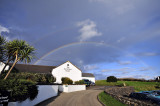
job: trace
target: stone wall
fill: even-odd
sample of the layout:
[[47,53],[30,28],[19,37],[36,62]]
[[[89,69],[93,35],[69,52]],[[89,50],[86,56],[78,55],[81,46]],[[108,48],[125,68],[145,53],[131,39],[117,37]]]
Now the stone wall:
[[105,91],[111,94],[116,94],[118,96],[130,96],[128,95],[132,92],[136,92],[134,91],[134,87],[128,86],[130,87],[117,87],[106,89]]
[[138,99],[129,98],[129,94],[132,92],[134,92],[134,87],[112,87],[114,88],[109,88],[105,90],[105,92],[121,102],[130,106],[158,106],[157,104],[149,103],[151,102],[136,100]]

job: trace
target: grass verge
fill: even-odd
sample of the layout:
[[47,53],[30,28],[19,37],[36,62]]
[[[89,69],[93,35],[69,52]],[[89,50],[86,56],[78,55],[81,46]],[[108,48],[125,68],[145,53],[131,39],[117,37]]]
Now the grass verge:
[[143,91],[157,90],[159,89],[155,88],[156,84],[160,83],[158,82],[148,82],[134,81],[125,81],[111,82],[106,82],[106,80],[98,80],[97,82],[96,80],[96,85],[101,85],[110,86],[123,85],[124,82],[127,86],[133,86],[134,87],[136,92]]
[[107,106],[128,106],[120,102],[111,96],[107,94],[103,91],[104,92],[101,92],[98,96],[99,100],[104,104]]

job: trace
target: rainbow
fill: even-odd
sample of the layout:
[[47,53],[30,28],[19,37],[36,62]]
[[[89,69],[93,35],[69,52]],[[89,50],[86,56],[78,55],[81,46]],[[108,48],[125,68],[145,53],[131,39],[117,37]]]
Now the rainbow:
[[96,44],[97,46],[101,46],[102,45],[107,47],[111,47],[116,49],[127,53],[128,55],[133,57],[140,61],[143,65],[147,66],[149,66],[137,57],[135,55],[123,50],[124,49],[121,49],[112,45],[107,44],[99,42],[74,42],[72,43],[71,43],[64,45],[52,50],[44,55],[34,63],[35,65],[43,59],[51,54],[53,54],[55,52],[68,47],[75,46],[81,44]]

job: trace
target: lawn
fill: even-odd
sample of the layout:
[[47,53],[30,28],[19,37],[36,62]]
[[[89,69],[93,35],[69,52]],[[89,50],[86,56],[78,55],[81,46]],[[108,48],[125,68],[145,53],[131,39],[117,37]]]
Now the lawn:
[[134,81],[125,81],[111,82],[106,82],[106,80],[97,80],[96,83],[96,85],[103,85],[112,86],[119,85],[123,85],[124,82],[127,86],[134,86],[136,92],[142,91],[155,90],[160,90],[156,88],[155,89],[156,84],[160,82],[148,82]]
[[123,104],[109,95],[104,92],[101,92],[98,96],[99,100],[104,104],[107,106],[128,106],[124,104]]

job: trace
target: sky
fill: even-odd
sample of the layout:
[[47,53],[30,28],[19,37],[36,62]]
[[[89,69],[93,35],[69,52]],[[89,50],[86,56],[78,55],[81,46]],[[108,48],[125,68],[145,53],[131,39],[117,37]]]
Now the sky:
[[160,5],[159,7],[160,1],[158,0],[16,0],[12,1],[8,0],[0,0],[0,35],[5,36],[8,41],[16,39],[26,40],[28,43],[36,48],[36,58],[29,64],[41,65],[56,66],[61,64],[67,61],[71,62],[81,69],[85,73],[92,73],[96,76],[96,80],[105,79],[109,76],[115,76],[119,78],[136,78],[153,79],[160,75]]

